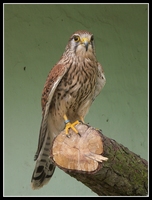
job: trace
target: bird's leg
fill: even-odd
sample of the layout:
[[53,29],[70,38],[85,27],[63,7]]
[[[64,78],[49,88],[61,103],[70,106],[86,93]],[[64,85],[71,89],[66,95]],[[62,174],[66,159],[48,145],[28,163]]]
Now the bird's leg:
[[68,134],[68,130],[71,128],[75,133],[79,134],[79,136],[81,136],[78,131],[75,127],[75,125],[79,124],[80,122],[78,120],[73,123],[70,123],[70,119],[69,121],[66,115],[63,116],[63,117],[65,121],[66,127],[65,128],[65,132],[68,137],[69,132]]

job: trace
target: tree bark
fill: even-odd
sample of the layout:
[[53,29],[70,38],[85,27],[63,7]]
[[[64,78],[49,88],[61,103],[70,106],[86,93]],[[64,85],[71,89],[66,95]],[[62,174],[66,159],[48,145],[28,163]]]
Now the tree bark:
[[[57,153],[61,157],[65,156],[69,156],[71,160],[71,156],[67,150],[67,145],[65,148],[64,143],[68,144],[70,148],[70,144],[72,146],[71,139],[65,141],[57,141],[57,138],[55,138],[52,148],[51,152],[51,156],[58,167],[59,167],[71,176],[82,182],[84,184],[97,194],[100,196],[148,196],[148,164],[146,160],[142,158],[138,155],[132,152],[127,148],[113,140],[103,135],[101,130],[97,130],[90,126],[86,124],[77,124],[76,127],[80,134],[81,132],[82,138],[78,135],[79,139],[74,140],[75,144],[83,141],[83,144],[88,144],[88,148],[85,147],[86,150],[82,149],[81,145],[77,146],[78,152],[80,152],[81,158],[79,157],[80,165],[83,159],[83,165],[88,162],[87,168],[85,170],[81,167],[76,169],[71,168],[73,164],[69,167],[61,164],[66,160],[64,159],[56,163],[56,157]],[[99,137],[95,143],[89,144],[88,139],[84,140],[86,137],[85,133],[90,134],[93,136],[91,140],[97,138],[97,135],[92,135],[97,133],[100,137],[102,141],[99,141]],[[90,152],[90,144],[91,146],[91,151],[95,151],[92,155],[94,155],[93,161],[88,161],[88,157],[84,157],[89,154],[87,150],[89,149]],[[58,147],[61,151],[61,145],[67,151],[60,152],[55,148]],[[63,130],[59,135],[62,136],[66,134]],[[96,158],[96,154],[101,154],[101,158],[98,159],[99,155]],[[72,134],[77,134],[70,130]],[[72,160],[76,157],[74,153],[74,155]],[[84,132],[84,136],[83,138],[82,132]],[[83,130],[85,126],[87,129]],[[72,135],[73,138],[77,136]],[[94,149],[98,146],[98,149]],[[75,162],[75,161],[71,161],[71,163]],[[98,165],[95,163],[98,162]],[[85,152],[84,154],[81,152]],[[76,141],[79,140],[79,142]],[[89,167],[92,166],[92,168]]]

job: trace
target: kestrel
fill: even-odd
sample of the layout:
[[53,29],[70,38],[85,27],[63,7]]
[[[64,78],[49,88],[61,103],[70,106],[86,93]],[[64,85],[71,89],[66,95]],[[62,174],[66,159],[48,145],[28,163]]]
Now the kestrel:
[[42,93],[41,103],[42,109],[42,118],[40,130],[39,135],[38,146],[36,154],[34,159],[36,162],[35,168],[32,177],[31,181],[31,185],[33,189],[39,189],[44,185],[48,183],[53,174],[55,169],[55,165],[50,158],[50,150],[53,139],[63,130],[65,129],[67,136],[68,134],[68,129],[71,128],[77,133],[79,133],[75,127],[76,124],[80,123],[80,120],[84,122],[84,118],[88,111],[92,103],[96,97],[100,92],[104,86],[106,81],[103,70],[101,64],[97,61],[95,53],[94,39],[93,34],[87,31],[76,31],[70,38],[63,54],[58,63],[53,67],[48,76]]

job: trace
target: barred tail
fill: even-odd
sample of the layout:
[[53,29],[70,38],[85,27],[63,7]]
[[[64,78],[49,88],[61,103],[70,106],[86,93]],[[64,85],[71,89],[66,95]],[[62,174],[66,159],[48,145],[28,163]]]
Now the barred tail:
[[42,147],[42,148],[36,161],[35,169],[34,170],[31,181],[31,185],[32,189],[38,189],[42,187],[43,187],[43,185],[47,184],[50,179],[52,176],[54,172],[55,168],[55,166],[52,161],[49,157],[50,153],[50,138],[47,133]]

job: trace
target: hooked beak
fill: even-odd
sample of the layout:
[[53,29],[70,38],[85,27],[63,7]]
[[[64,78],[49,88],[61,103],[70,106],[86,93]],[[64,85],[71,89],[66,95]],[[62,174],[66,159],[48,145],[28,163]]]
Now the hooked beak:
[[82,38],[81,42],[82,40],[82,45],[83,43],[86,49],[87,52],[88,48],[89,42],[88,38]]

